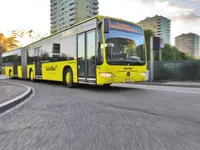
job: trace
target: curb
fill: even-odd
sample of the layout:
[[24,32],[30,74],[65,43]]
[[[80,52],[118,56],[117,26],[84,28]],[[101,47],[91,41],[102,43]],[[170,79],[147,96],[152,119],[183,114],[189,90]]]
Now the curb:
[[33,90],[32,88],[21,84],[8,82],[6,81],[0,81],[1,82],[15,85],[22,86],[26,88],[26,91],[20,95],[12,99],[0,104],[0,113],[2,113],[15,106],[23,101],[27,98],[32,94]]
[[200,85],[179,85],[171,84],[167,84],[153,83],[134,83],[132,84],[146,85],[150,85],[163,86],[167,86],[180,87],[185,87],[196,88],[200,88]]

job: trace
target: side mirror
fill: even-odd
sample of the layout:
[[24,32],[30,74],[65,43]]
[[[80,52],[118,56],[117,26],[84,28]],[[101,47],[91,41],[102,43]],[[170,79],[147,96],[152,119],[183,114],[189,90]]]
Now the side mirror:
[[109,28],[110,24],[109,19],[105,18],[103,20],[104,33],[109,33]]

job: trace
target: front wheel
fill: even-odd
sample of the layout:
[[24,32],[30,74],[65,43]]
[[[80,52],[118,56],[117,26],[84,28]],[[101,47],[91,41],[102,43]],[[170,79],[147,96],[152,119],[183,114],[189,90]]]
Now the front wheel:
[[71,69],[67,69],[64,73],[64,81],[66,84],[68,88],[73,88],[75,84],[74,85],[73,78],[73,73]]
[[9,77],[12,78],[12,74],[11,76],[12,71],[10,69],[9,72]]
[[104,84],[103,87],[110,87],[111,84]]
[[29,79],[30,81],[34,82],[34,74],[32,70],[31,70],[29,74]]

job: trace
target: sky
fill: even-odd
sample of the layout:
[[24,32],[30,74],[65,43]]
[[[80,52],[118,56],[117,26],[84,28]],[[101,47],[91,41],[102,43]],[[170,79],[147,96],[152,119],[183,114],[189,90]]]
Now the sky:
[[[139,22],[139,21],[157,14],[171,19],[171,43],[174,44],[174,37],[183,33],[191,32],[196,33],[200,35],[200,0],[99,0],[99,14],[103,15],[115,17],[135,22]],[[49,33],[50,29],[50,0],[0,0],[0,20],[1,18],[0,27],[0,31],[6,34],[10,31],[15,29],[26,30],[32,29],[36,32],[43,34]]]

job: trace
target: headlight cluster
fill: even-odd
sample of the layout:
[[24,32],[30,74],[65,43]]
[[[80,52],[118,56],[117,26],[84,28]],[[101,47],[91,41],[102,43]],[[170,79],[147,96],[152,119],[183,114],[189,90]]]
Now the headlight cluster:
[[146,73],[144,72],[139,75],[141,76],[146,76]]
[[100,73],[100,76],[104,78],[113,78],[115,76],[111,73]]

